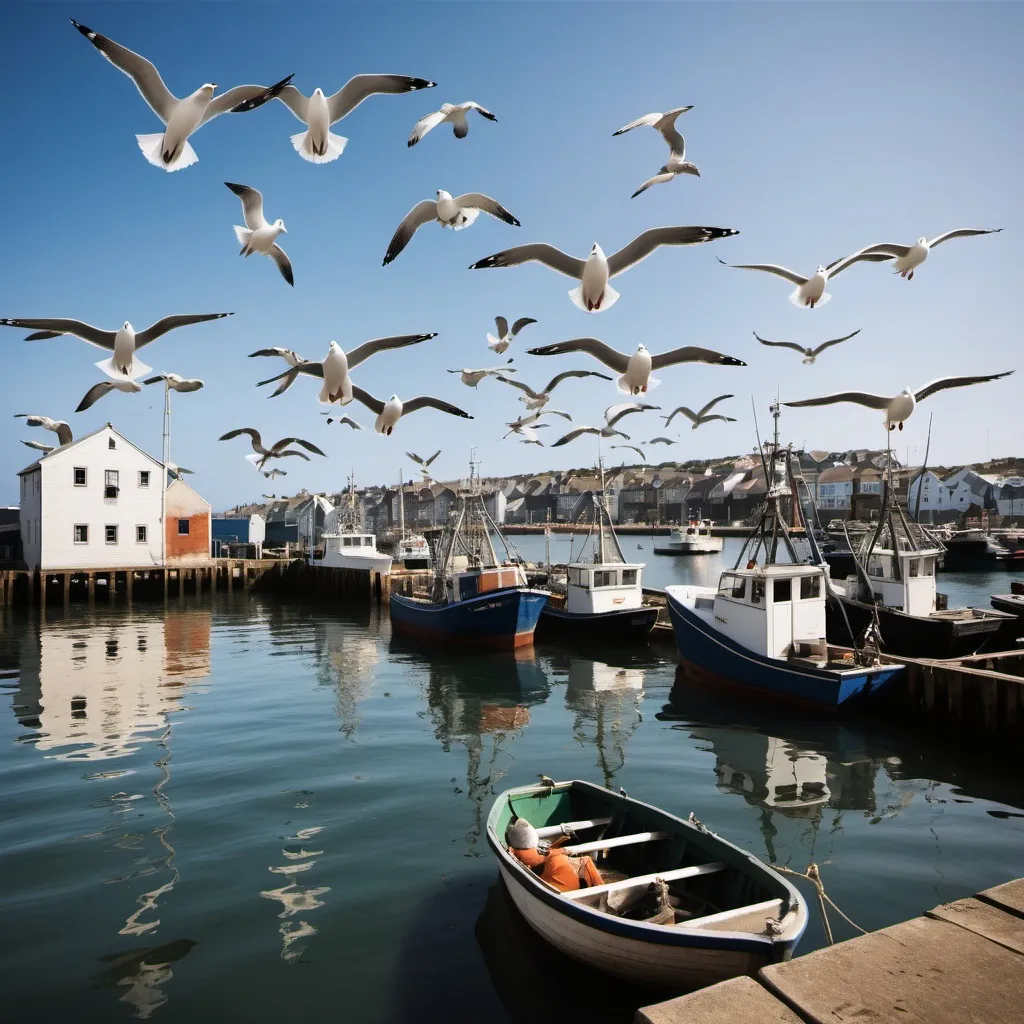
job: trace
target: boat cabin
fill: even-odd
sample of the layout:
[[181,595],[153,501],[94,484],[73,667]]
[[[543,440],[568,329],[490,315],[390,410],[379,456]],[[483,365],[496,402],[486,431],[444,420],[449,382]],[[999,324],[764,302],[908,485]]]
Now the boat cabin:
[[868,558],[866,572],[875,601],[879,604],[902,611],[911,615],[929,616],[936,608],[936,568],[941,549],[905,550],[875,549]]
[[824,651],[826,631],[825,582],[823,567],[814,565],[777,564],[768,566],[722,572],[716,596],[696,599],[696,610],[713,610],[714,623],[727,637],[758,655],[785,660],[789,655],[808,656]]
[[643,563],[571,563],[567,570],[567,593],[565,610],[571,614],[593,614],[641,607],[643,602],[641,579]]
[[489,568],[475,568],[464,571],[452,573],[446,582],[447,598],[449,603],[462,601],[489,592],[527,586],[526,573],[520,564],[508,564]]

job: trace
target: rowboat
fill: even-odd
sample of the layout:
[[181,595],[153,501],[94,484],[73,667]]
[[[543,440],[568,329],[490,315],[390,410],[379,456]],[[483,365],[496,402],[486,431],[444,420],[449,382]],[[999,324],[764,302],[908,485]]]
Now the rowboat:
[[[691,818],[689,822],[651,805],[581,780],[509,789],[497,798],[487,820],[487,839],[497,859],[502,880],[521,915],[540,936],[567,955],[630,982],[682,991],[757,972],[761,967],[790,958],[807,925],[807,909],[795,888],[756,857],[719,837]],[[590,854],[606,883],[561,893],[521,863],[506,846],[505,831],[514,817],[528,820],[544,841],[570,830],[579,841],[562,848],[570,854]]]

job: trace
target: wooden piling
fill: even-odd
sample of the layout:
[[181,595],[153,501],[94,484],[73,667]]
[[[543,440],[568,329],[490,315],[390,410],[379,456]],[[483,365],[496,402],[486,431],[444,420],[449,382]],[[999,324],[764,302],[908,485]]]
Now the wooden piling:
[[115,599],[116,581],[116,571],[110,569],[107,573],[107,589],[108,603],[113,604]]
[[95,574],[92,570],[87,573],[87,593],[89,604],[92,605],[95,603]]
[[130,569],[126,571],[126,598],[128,606],[132,606],[133,600],[133,587],[134,571]]
[[66,608],[70,603],[70,596],[71,576],[71,572],[64,572],[61,576],[63,603]]

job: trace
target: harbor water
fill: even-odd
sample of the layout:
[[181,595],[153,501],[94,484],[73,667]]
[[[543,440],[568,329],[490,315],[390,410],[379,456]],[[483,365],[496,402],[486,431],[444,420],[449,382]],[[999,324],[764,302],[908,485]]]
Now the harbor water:
[[[886,722],[797,717],[762,703],[701,689],[677,675],[671,650],[537,647],[486,655],[430,650],[392,636],[386,611],[340,612],[253,595],[220,593],[177,606],[47,609],[46,619],[8,612],[0,624],[0,972],[6,1020],[205,1020],[535,1021],[539,1013],[626,1022],[650,994],[621,988],[562,959],[528,933],[507,906],[482,829],[494,793],[546,775],[594,780],[702,822],[759,857],[800,870],[818,862],[830,896],[862,927],[873,930],[1024,873],[1024,791],[1017,766],[962,752]],[[657,559],[648,538],[623,538],[627,557],[649,562],[648,585],[716,576],[720,560]],[[979,583],[944,575],[951,602],[987,604],[987,594],[1010,587],[994,573]],[[815,914],[799,952],[826,942]],[[527,557],[541,557],[543,538],[515,538]],[[837,938],[854,933],[834,918]]]

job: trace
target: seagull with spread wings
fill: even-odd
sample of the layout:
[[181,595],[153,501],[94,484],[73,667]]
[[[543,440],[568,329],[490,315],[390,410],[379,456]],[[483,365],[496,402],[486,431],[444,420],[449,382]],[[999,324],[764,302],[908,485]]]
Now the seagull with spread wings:
[[441,454],[442,450],[437,450],[433,455],[425,459],[413,452],[406,452],[406,455],[422,468],[425,472],[436,458]]
[[630,436],[617,429],[616,425],[625,415],[659,408],[648,404],[630,402],[617,404],[609,407],[604,411],[605,427],[583,426],[575,428],[564,435],[550,447],[557,447],[567,444],[581,436],[592,434],[603,438],[620,437],[627,441],[631,440]]
[[288,389],[300,375],[308,375],[325,381],[317,399],[323,403],[348,405],[353,399],[353,388],[349,372],[377,352],[405,347],[437,337],[437,332],[423,334],[387,337],[368,341],[346,354],[332,339],[326,358],[319,362],[307,361],[292,365],[289,369],[274,377],[258,382],[257,387],[278,381],[283,381],[270,397],[278,396]]
[[347,415],[340,416],[336,416],[332,409],[331,411],[323,412],[320,414],[327,417],[326,424],[329,425],[336,422],[340,425],[346,425],[355,430],[361,430],[363,426]]
[[683,406],[677,408],[664,418],[666,427],[670,425],[673,418],[678,414],[682,414],[692,422],[692,429],[696,429],[702,424],[716,420],[721,420],[727,422],[737,422],[734,418],[729,417],[719,414],[708,415],[710,409],[723,400],[734,397],[731,393],[716,397],[710,401],[696,413],[687,407]]
[[581,283],[569,292],[570,300],[580,308],[589,312],[598,312],[608,308],[618,299],[619,293],[610,287],[609,280],[645,259],[660,246],[679,245],[695,245],[738,234],[736,229],[696,226],[671,226],[650,229],[640,234],[620,250],[607,257],[601,247],[595,242],[586,260],[573,257],[546,243],[533,243],[506,250],[484,258],[471,265],[469,269],[484,269],[517,266],[535,260]]
[[847,335],[824,342],[816,347],[806,347],[790,341],[770,341],[765,339],[753,332],[756,339],[763,345],[773,347],[785,347],[800,352],[805,357],[802,361],[804,365],[810,365],[815,363],[817,356],[827,349],[838,344],[850,339],[860,333],[859,329]]
[[[475,389],[482,380],[489,376],[497,376],[500,380],[503,373],[516,373],[517,369],[506,366],[493,367],[491,368],[472,368],[448,369],[449,374],[460,374],[460,380],[466,385]],[[507,360],[510,364],[512,359]]]
[[204,388],[204,381],[196,378],[186,379],[175,373],[161,373],[142,381],[145,386],[163,382],[171,390],[181,393],[193,392]]
[[564,380],[572,378],[597,377],[604,380],[612,380],[611,376],[595,371],[571,370],[556,374],[541,391],[536,391],[521,381],[512,380],[498,374],[498,380],[522,390],[525,394],[518,399],[524,403],[527,409],[534,410],[542,408],[550,401],[551,393],[558,384]]
[[612,445],[611,448],[616,449],[628,449],[637,452],[643,462],[647,461],[644,451],[636,446],[625,444],[627,445]]
[[863,252],[884,254],[895,258],[893,264],[893,272],[910,281],[917,267],[924,263],[932,249],[946,241],[954,239],[1000,232],[1004,229],[955,229],[939,235],[929,241],[926,237],[921,236],[914,245],[904,245],[896,243],[881,243],[867,247]]
[[[15,418],[25,418],[27,427],[40,427],[53,432],[57,435],[58,445],[63,446],[73,442],[73,434],[70,425],[64,421],[55,420],[47,416],[32,414],[15,414]],[[43,450],[38,442],[22,442],[29,446]]]
[[686,160],[685,140],[676,127],[675,122],[680,115],[692,109],[692,105],[670,110],[664,113],[651,113],[632,122],[613,133],[613,137],[621,135],[637,127],[650,126],[660,133],[669,146],[669,160],[660,170],[658,174],[645,181],[633,194],[631,198],[636,197],[653,185],[670,181],[680,174],[688,174],[699,177],[700,173],[696,165]]
[[504,439],[513,434],[522,434],[526,428],[531,427],[535,429],[549,426],[549,424],[542,424],[538,422],[542,417],[556,415],[566,419],[571,422],[572,418],[569,413],[559,410],[544,409],[531,414],[522,416],[505,424],[511,429],[504,435]]
[[290,83],[281,89],[277,97],[307,129],[291,136],[290,140],[297,153],[305,160],[315,163],[325,163],[335,161],[345,149],[348,139],[331,133],[330,127],[343,118],[370,96],[380,94],[400,94],[434,87],[437,83],[421,78],[387,74],[363,74],[352,77],[340,90],[328,97],[319,87],[308,98]]
[[229,440],[242,435],[246,435],[250,438],[255,455],[245,457],[259,470],[263,471],[265,465],[269,460],[292,456],[300,457],[309,462],[309,456],[299,451],[289,449],[288,446],[294,443],[315,454],[326,457],[324,452],[312,443],[297,437],[284,437],[268,448],[263,444],[260,432],[253,428],[244,427],[228,431],[217,440],[224,441]]
[[425,224],[435,221],[443,227],[458,231],[472,225],[482,211],[513,226],[520,226],[519,220],[495,200],[481,193],[468,193],[454,196],[438,188],[435,200],[423,200],[413,207],[397,228],[389,245],[382,263],[383,267],[393,262],[408,244],[415,232]]
[[452,124],[454,137],[461,140],[468,135],[469,127],[466,115],[470,110],[476,110],[482,117],[497,122],[496,116],[488,110],[473,101],[468,101],[460,104],[443,103],[439,111],[428,114],[416,122],[407,143],[407,147],[413,147],[432,129],[444,123]]
[[520,435],[519,443],[530,445],[544,446],[542,441],[538,437],[535,432],[536,429],[549,426],[549,424],[538,424],[533,427],[525,426],[515,432]]
[[916,390],[908,387],[894,397],[881,396],[863,392],[843,392],[817,398],[784,403],[788,407],[800,407],[823,406],[846,402],[862,405],[869,408],[884,410],[886,427],[891,431],[897,424],[901,431],[904,423],[914,411],[917,403],[942,390],[978,384],[1006,377],[1015,371],[1011,370],[995,374],[939,378]]
[[242,246],[239,255],[247,258],[254,253],[266,255],[274,261],[283,277],[289,285],[294,286],[294,276],[290,259],[276,241],[279,234],[288,232],[284,222],[280,217],[271,224],[265,218],[263,210],[263,195],[257,190],[249,186],[228,182],[224,183],[241,201],[245,226],[232,225],[238,242]]
[[150,372],[152,368],[135,358],[135,352],[170,331],[181,327],[231,316],[233,313],[176,314],[165,317],[137,334],[127,320],[118,331],[106,331],[73,319],[47,318],[0,318],[0,325],[34,330],[25,340],[32,341],[49,339],[69,334],[97,347],[114,352],[111,358],[99,361],[94,365],[113,378],[133,377]]
[[355,399],[376,414],[374,429],[377,433],[391,435],[395,426],[403,416],[422,409],[431,408],[454,416],[473,419],[471,415],[448,402],[429,396],[420,396],[403,403],[396,394],[386,401],[378,400],[360,387],[353,387],[352,391]]
[[261,349],[249,354],[249,358],[258,357],[282,357],[290,367],[295,367],[308,361],[293,350],[275,346]]
[[287,471],[275,467],[269,470],[263,470],[261,471],[265,478],[269,479],[273,479],[279,476],[287,475]]
[[487,337],[488,347],[498,355],[503,354],[509,347],[517,335],[524,327],[537,322],[534,318],[523,317],[516,320],[510,331],[506,317],[499,316],[494,319],[498,334],[497,338],[488,332]]
[[206,83],[189,96],[179,99],[168,90],[154,65],[138,54],[70,18],[73,26],[88,39],[108,61],[132,79],[142,97],[166,126],[162,133],[136,136],[139,147],[148,162],[167,171],[174,171],[193,165],[199,159],[187,140],[194,131],[218,115],[229,112],[236,113],[253,110],[279,95],[291,80],[291,75],[272,86],[252,85],[237,86],[214,98],[216,84]]
[[682,363],[695,362],[733,366],[747,366],[744,361],[704,348],[693,346],[686,346],[653,356],[644,345],[639,345],[632,355],[618,352],[600,340],[593,338],[579,338],[528,350],[528,354],[545,356],[579,352],[585,352],[621,374],[616,383],[620,393],[636,395],[658,385],[660,381],[650,376],[652,370]]
[[115,390],[125,393],[139,393],[143,387],[133,378],[122,378],[103,381],[96,384],[88,390],[76,408],[75,412],[82,412],[89,408],[98,400]]
[[643,443],[650,445],[659,444],[671,445],[677,443],[675,440],[664,436],[660,436]]

